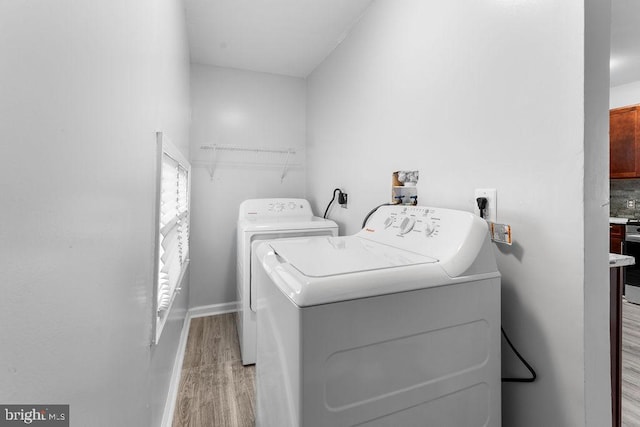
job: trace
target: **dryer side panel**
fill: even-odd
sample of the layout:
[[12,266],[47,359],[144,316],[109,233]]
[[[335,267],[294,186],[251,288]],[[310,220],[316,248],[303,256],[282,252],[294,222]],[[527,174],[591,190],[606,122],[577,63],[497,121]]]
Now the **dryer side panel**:
[[414,426],[435,425],[442,427],[501,426],[500,303],[499,278],[461,283],[375,297],[304,308],[302,322],[303,425],[307,427],[333,425],[338,426]]

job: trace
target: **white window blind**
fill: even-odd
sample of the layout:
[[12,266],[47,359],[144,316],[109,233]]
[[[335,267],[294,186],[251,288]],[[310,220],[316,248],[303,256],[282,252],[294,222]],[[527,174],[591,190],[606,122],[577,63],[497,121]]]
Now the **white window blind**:
[[190,217],[189,207],[190,203],[190,166],[177,149],[162,134],[158,132],[159,155],[161,156],[159,163],[158,218],[158,232],[156,260],[157,272],[155,339],[157,344],[163,326],[176,294],[180,290],[181,282],[188,265]]

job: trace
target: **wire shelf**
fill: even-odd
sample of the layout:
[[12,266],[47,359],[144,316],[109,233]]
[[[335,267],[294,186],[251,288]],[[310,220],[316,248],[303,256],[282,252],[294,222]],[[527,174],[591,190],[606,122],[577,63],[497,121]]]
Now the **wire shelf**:
[[202,145],[199,149],[211,152],[209,159],[203,160],[196,160],[192,162],[193,166],[207,168],[212,181],[214,176],[217,165],[228,165],[240,167],[275,167],[281,170],[281,182],[283,181],[289,169],[303,166],[300,160],[300,149],[295,148],[265,147],[244,146],[236,145]]

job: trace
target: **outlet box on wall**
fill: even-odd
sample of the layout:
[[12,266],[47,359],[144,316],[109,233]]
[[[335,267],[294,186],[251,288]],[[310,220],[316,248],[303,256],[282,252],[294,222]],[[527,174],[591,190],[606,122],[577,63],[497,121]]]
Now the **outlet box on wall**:
[[477,198],[483,197],[487,199],[487,203],[486,207],[484,211],[484,219],[491,222],[497,222],[497,189],[476,189],[474,193],[474,197],[473,201],[474,207],[474,212],[476,215],[480,215],[480,211],[477,202]]

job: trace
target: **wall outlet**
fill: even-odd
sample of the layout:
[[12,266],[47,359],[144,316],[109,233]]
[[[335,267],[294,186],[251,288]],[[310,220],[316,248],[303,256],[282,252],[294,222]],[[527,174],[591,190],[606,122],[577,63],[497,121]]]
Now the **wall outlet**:
[[347,193],[341,192],[338,197],[338,202],[342,208],[347,208],[348,199],[348,195]]
[[627,208],[630,209],[635,209],[636,201],[634,200],[627,200]]
[[484,211],[484,219],[491,222],[497,222],[497,189],[476,189],[474,193],[473,203],[474,207],[474,212],[476,215],[480,215],[480,211],[478,207],[477,200],[478,198],[483,197],[487,199],[487,203],[486,207]]

